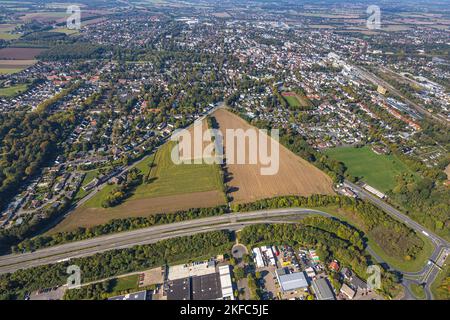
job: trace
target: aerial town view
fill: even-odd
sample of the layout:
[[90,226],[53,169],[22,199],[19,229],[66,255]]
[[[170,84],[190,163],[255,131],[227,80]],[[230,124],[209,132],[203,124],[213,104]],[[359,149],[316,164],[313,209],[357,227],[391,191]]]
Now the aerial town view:
[[[0,0],[0,300],[111,300],[129,300],[167,301],[218,300],[231,305],[259,300],[260,313],[275,300],[294,300],[306,306],[317,301],[450,300],[450,0],[53,0]],[[178,314],[213,316],[213,310],[187,307]]]

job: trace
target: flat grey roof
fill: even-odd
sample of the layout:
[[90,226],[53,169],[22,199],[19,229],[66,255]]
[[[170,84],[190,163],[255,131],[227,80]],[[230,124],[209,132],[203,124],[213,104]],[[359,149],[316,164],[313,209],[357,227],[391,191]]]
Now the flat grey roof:
[[335,300],[335,296],[327,279],[326,278],[323,278],[315,280],[312,283],[312,287],[316,295],[318,300]]
[[298,273],[284,274],[278,274],[280,285],[283,291],[289,291],[308,287],[308,283],[306,278],[303,272],[296,272]]
[[117,296],[109,298],[108,300],[129,300],[140,301],[147,300],[147,291],[142,291],[138,292],[132,293],[125,295]]

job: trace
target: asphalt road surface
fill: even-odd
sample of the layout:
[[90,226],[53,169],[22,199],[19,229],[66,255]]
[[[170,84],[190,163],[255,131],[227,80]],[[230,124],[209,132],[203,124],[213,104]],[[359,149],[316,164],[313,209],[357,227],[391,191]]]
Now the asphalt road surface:
[[417,232],[425,236],[431,240],[434,246],[434,250],[427,263],[419,272],[402,272],[405,279],[404,282],[406,286],[411,282],[423,285],[427,299],[432,299],[433,297],[430,287],[444,264],[447,256],[450,251],[450,245],[448,241],[437,235],[402,213],[387,203],[359,186],[348,181],[344,183],[352,188],[358,195],[361,198],[369,201],[408,226]]
[[[199,219],[190,220],[176,223],[160,225],[126,232],[117,233],[85,240],[54,246],[31,252],[20,254],[13,254],[4,256],[0,256],[0,274],[42,265],[56,263],[66,259],[87,256],[115,249],[131,247],[136,245],[153,243],[161,240],[217,230],[229,229],[249,224],[268,222],[284,216],[295,215],[306,215],[315,214],[329,217],[330,215],[320,211],[309,209],[284,209],[282,210],[272,210],[244,213],[236,213]],[[255,221],[245,221],[247,220],[257,220]]]
[[[0,256],[0,273],[7,273],[42,265],[56,263],[74,258],[88,256],[111,250],[130,247],[137,245],[154,243],[166,239],[225,229],[236,230],[248,225],[258,223],[289,223],[286,217],[303,216],[314,214],[329,217],[333,217],[329,214],[321,211],[310,209],[290,208],[288,209],[266,210],[244,213],[235,213],[156,226],[125,232],[117,233],[80,241],[68,243],[43,249],[33,252]],[[429,261],[420,271],[411,273],[396,270],[404,276],[403,284],[405,288],[405,298],[409,299],[413,298],[408,288],[411,283],[423,284],[427,299],[432,299],[431,286],[446,258],[449,246],[447,241],[429,231],[380,199],[354,184],[345,182],[357,192],[360,197],[370,201],[412,228],[430,238],[435,247],[434,251]],[[389,267],[369,246],[368,251],[379,263],[383,263]]]

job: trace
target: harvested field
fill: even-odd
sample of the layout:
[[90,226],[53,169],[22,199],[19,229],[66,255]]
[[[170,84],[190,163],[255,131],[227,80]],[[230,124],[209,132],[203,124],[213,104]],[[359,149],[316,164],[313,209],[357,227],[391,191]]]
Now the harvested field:
[[200,192],[161,197],[133,200],[127,201],[123,204],[113,208],[103,209],[105,208],[94,208],[80,207],[73,212],[48,233],[55,233],[75,230],[79,227],[83,227],[87,228],[92,226],[104,224],[113,219],[122,219],[130,217],[145,217],[159,213],[172,213],[181,210],[186,210],[190,208],[201,208],[214,207],[218,205],[224,204],[224,197],[221,191],[213,190],[215,191]]
[[9,74],[19,72],[23,70],[36,63],[38,61],[36,60],[0,60],[0,74]]
[[[261,175],[260,169],[267,166],[262,166],[258,159],[258,164],[230,164],[228,159],[228,165],[229,178],[227,183],[232,190],[230,195],[233,197],[233,202],[238,203],[250,202],[259,199],[285,195],[297,195],[308,196],[314,194],[334,194],[332,187],[332,181],[330,177],[303,159],[294,154],[282,145],[280,145],[280,162],[278,174],[272,175]],[[238,116],[224,109],[219,109],[213,115],[216,119],[223,134],[225,135],[225,129],[241,129],[245,130],[254,128]],[[249,150],[248,141],[245,142],[246,154]],[[227,142],[225,137],[225,147]],[[227,149],[224,154],[228,154]]]
[[20,20],[27,22],[31,21],[48,22],[54,21],[59,22],[63,22],[70,15],[65,12],[55,12],[50,11],[46,12],[35,12],[27,13],[24,15],[20,17]]
[[34,58],[46,49],[40,48],[17,48],[9,47],[11,48],[6,48],[0,49],[0,59],[15,60],[29,60],[36,59]]

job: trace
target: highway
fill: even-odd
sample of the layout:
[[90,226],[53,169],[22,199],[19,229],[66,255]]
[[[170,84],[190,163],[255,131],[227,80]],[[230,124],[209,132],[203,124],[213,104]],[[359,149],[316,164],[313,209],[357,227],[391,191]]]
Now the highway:
[[235,213],[162,225],[113,234],[80,241],[72,242],[35,251],[21,254],[13,254],[4,256],[0,256],[0,273],[6,273],[13,272],[20,269],[25,269],[41,265],[56,263],[66,259],[87,256],[115,249],[131,247],[136,245],[153,243],[161,240],[217,230],[230,229],[237,227],[241,227],[248,224],[263,223],[285,216],[303,216],[313,214],[330,217],[330,215],[320,211],[309,209],[283,209],[281,210],[267,210],[255,212],[241,213]]
[[[149,244],[167,239],[220,230],[238,230],[248,225],[262,223],[292,223],[296,221],[285,221],[286,218],[299,218],[309,215],[318,215],[332,218],[332,215],[318,210],[302,208],[289,208],[287,209],[263,210],[259,211],[242,213],[234,213],[155,226],[131,231],[116,233],[85,240],[68,243],[43,249],[33,252],[0,256],[0,274],[13,272],[21,269],[25,269],[42,265],[53,264],[75,258],[88,256],[116,249],[127,248],[139,245]],[[408,287],[410,283],[425,284],[425,291],[428,299],[432,299],[430,287],[440,269],[439,265],[443,264],[447,251],[447,246],[440,244],[433,253],[436,263],[428,263],[420,272],[409,273],[391,269],[403,274],[403,285],[405,289],[405,298],[410,299],[414,298],[410,293]],[[366,250],[380,263],[387,265],[369,246]],[[436,241],[442,241],[439,237],[435,236]],[[361,196],[365,191],[360,191]],[[355,189],[360,188],[355,185]],[[367,197],[372,196],[368,193]]]

